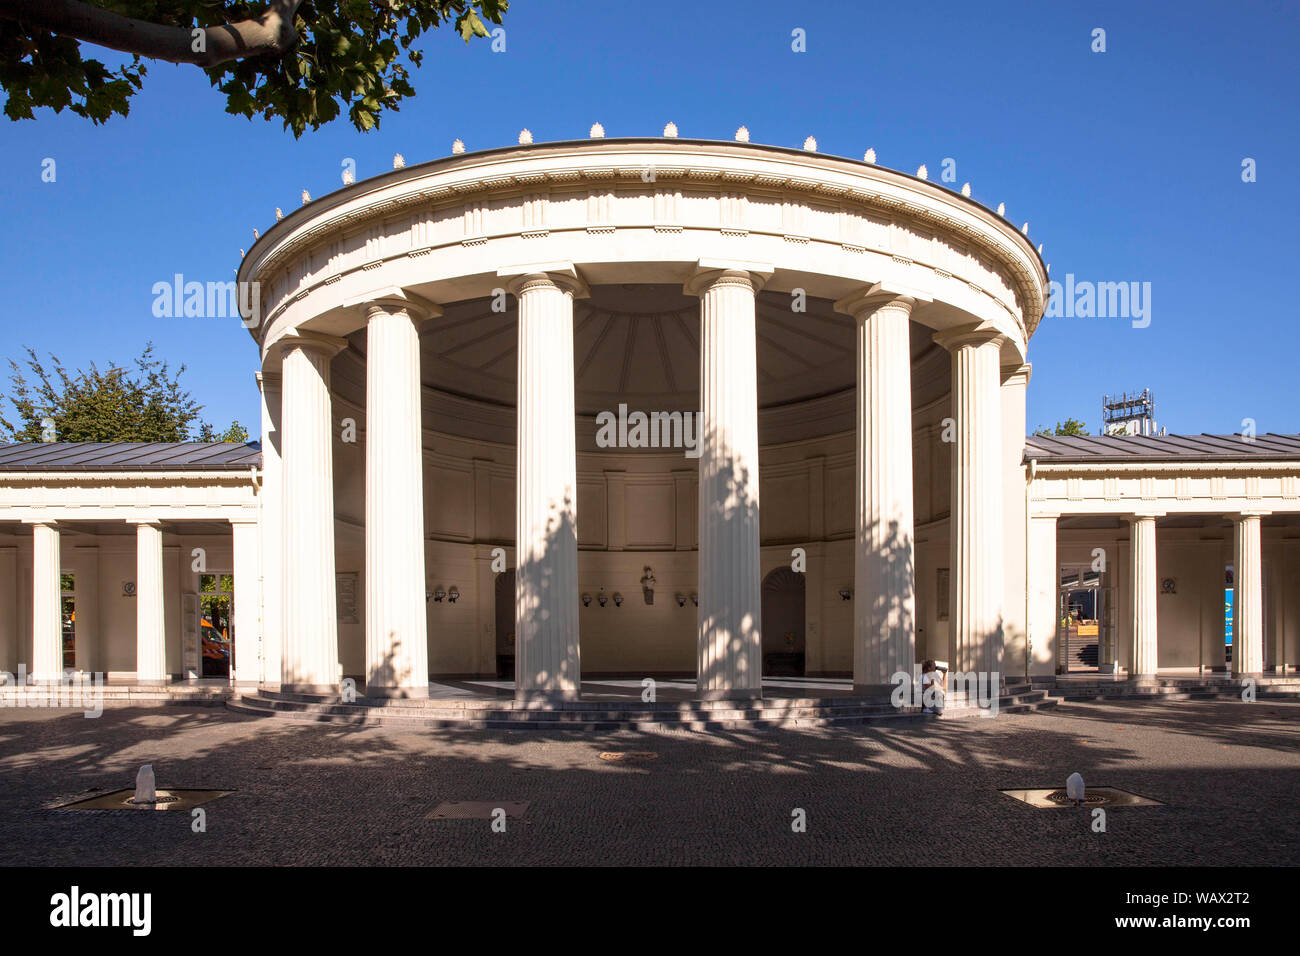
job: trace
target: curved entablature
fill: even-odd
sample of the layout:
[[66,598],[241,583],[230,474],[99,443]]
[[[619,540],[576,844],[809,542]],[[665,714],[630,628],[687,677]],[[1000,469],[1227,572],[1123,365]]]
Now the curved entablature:
[[365,318],[349,304],[381,288],[399,288],[440,305],[493,296],[502,286],[501,269],[510,264],[571,263],[590,287],[614,284],[682,284],[708,259],[770,263],[774,270],[765,291],[838,300],[875,285],[916,298],[913,320],[938,331],[983,323],[1004,335],[1004,346],[1023,359],[1027,341],[1042,315],[1047,291],[1047,273],[1029,241],[1002,217],[945,188],[878,166],[796,150],[695,140],[608,139],[518,147],[456,156],[398,170],[348,187],[297,210],[259,239],[240,267],[239,280],[261,283],[262,322],[254,334],[268,357],[268,346],[295,327],[343,336],[363,326]]

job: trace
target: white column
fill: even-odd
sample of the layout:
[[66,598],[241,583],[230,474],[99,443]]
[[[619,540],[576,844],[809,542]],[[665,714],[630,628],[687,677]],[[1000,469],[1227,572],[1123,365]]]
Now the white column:
[[136,521],[137,547],[136,596],[136,682],[142,684],[160,684],[167,682],[164,599],[163,548],[161,525],[156,521]]
[[580,694],[579,592],[577,553],[577,515],[573,338],[573,301],[587,291],[572,269],[563,273],[552,271],[523,274],[510,285],[518,305],[516,519],[516,695],[576,699]]
[[952,446],[952,491],[950,520],[951,669],[1003,675],[1003,576],[1004,542],[1000,370],[1001,334],[990,328],[975,325],[934,335],[935,341],[952,352],[952,412],[955,440]]
[[347,342],[314,333],[300,333],[283,340],[281,444],[283,495],[282,528],[282,689],[306,693],[329,694],[337,692],[340,679],[336,609],[333,483],[333,430],[330,389],[330,360]]
[[233,611],[235,669],[230,677],[239,685],[256,686],[262,677],[262,635],[259,627],[260,619],[258,600],[259,596],[260,562],[259,558],[260,530],[255,519],[232,521],[233,576],[234,582]]
[[1156,516],[1151,514],[1131,516],[1130,521],[1130,580],[1132,596],[1132,630],[1133,648],[1129,675],[1134,678],[1155,676],[1158,669],[1157,615],[1158,585],[1156,550]]
[[261,393],[261,484],[259,508],[260,534],[260,596],[261,662],[257,679],[262,683],[279,684],[281,677],[282,578],[281,574],[282,522],[283,501],[281,455],[281,373],[264,371],[258,374],[257,379]]
[[63,660],[61,606],[60,533],[56,522],[33,522],[33,638],[32,679],[38,681],[53,681],[63,678]]
[[366,697],[427,697],[429,675],[426,600],[419,322],[441,311],[394,290],[370,299],[363,306],[367,317],[366,500]]
[[857,336],[856,447],[856,520],[853,655],[855,692],[866,694],[891,691],[893,675],[900,671],[910,674],[915,660],[915,587],[910,316],[914,301],[906,296],[869,297],[859,296],[835,303],[837,309],[855,316]]
[[1051,675],[1055,673],[1057,648],[1058,588],[1057,532],[1058,514],[1033,514],[1030,520],[1030,541],[1027,565],[1029,596],[1028,636],[1030,645],[1030,675]]
[[1263,671],[1263,617],[1261,549],[1261,512],[1245,512],[1229,516],[1234,521],[1234,621],[1232,673],[1237,676],[1260,675]]
[[759,450],[757,420],[756,297],[763,274],[744,269],[709,269],[704,265],[685,290],[701,297],[698,550],[697,689],[701,699],[761,695],[762,668],[759,491]]

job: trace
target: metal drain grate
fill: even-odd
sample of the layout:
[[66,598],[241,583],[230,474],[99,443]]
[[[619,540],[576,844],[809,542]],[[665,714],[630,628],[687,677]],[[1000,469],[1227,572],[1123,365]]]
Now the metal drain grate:
[[1077,803],[1071,800],[1064,789],[1056,788],[1024,789],[1008,789],[999,791],[1014,799],[1036,808],[1102,807],[1133,806],[1159,806],[1164,805],[1159,801],[1113,787],[1085,788],[1084,798]]
[[433,809],[424,819],[491,819],[497,809],[504,810],[508,818],[523,818],[531,802],[511,801],[445,801]]
[[134,799],[134,788],[124,788],[55,805],[49,809],[74,810],[101,810],[164,811],[187,810],[236,792],[232,790],[188,789],[179,788],[161,789],[156,790],[156,801],[149,803],[136,803]]
[[658,759],[659,754],[655,752],[642,751],[640,752],[603,752],[598,755],[599,759],[611,762],[621,762],[625,763],[646,762]]

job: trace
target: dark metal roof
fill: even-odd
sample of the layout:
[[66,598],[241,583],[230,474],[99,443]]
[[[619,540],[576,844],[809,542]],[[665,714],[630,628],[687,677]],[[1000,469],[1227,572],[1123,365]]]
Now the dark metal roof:
[[1300,435],[1265,433],[1248,439],[1238,434],[1223,435],[1105,436],[1031,436],[1026,439],[1024,460],[1034,459],[1054,463],[1100,463],[1158,461],[1257,461],[1300,460]]
[[261,465],[260,443],[188,442],[171,443],[167,442],[52,442],[0,444],[0,472],[91,471],[191,471],[244,470]]

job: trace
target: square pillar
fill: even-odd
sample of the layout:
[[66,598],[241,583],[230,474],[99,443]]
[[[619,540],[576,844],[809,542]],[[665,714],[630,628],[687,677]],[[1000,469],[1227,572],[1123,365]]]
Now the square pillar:
[[1265,512],[1244,512],[1229,516],[1234,525],[1234,643],[1232,670],[1233,676],[1260,676],[1263,671],[1263,614],[1261,546],[1261,517]]
[[1156,552],[1156,514],[1137,514],[1129,518],[1131,527],[1130,562],[1130,581],[1132,596],[1132,631],[1133,647],[1130,676],[1134,678],[1154,677],[1158,669],[1157,613],[1158,593],[1158,578]]
[[167,683],[165,647],[165,614],[162,529],[158,520],[135,520],[137,540],[136,604],[137,659],[136,664],[136,683],[141,684],[157,685]]
[[61,608],[61,574],[60,533],[58,525],[55,521],[32,522],[33,542],[33,598],[32,621],[33,632],[32,677],[34,681],[57,681],[63,678],[63,654]]
[[231,675],[233,683],[243,686],[256,687],[261,680],[263,664],[259,606],[261,575],[259,555],[260,531],[255,517],[247,520],[231,520],[232,536],[234,593],[233,599],[234,669]]

